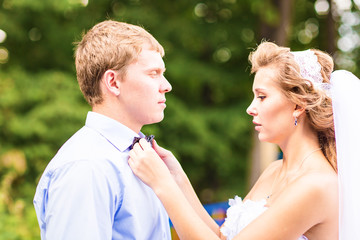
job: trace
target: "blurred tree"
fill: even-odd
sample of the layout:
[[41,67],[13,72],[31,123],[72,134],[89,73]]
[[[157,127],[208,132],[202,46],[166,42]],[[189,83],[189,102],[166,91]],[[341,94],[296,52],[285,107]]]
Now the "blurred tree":
[[292,20],[293,13],[294,1],[292,0],[272,0],[270,1],[265,1],[266,7],[258,8],[262,13],[260,20],[260,31],[258,36],[262,39],[257,39],[259,40],[264,39],[275,42],[279,45],[284,46],[288,45],[289,34]]

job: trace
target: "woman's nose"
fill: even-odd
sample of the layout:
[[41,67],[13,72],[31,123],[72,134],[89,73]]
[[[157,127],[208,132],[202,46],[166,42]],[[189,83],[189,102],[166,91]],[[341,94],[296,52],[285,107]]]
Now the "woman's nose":
[[258,113],[257,112],[254,106],[254,101],[252,101],[252,102],[249,106],[246,111],[247,113],[248,114],[252,116],[254,116]]

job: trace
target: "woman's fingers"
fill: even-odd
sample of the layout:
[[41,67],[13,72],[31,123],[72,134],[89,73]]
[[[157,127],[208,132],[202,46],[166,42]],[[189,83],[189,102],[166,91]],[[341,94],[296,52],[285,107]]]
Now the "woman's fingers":
[[136,158],[136,154],[135,150],[131,150],[129,153],[130,158],[134,158],[132,159]]
[[145,139],[141,139],[139,142],[134,145],[132,150],[129,152],[129,156],[132,160],[133,164],[142,162],[143,161],[146,159],[148,159],[155,154],[156,154],[154,150],[152,148],[149,142],[148,143]]
[[129,156],[128,163],[130,167],[134,173],[136,172],[135,159],[136,159],[134,151],[130,151],[129,154]]
[[153,142],[153,147],[155,150],[161,147],[157,144],[157,143],[155,139],[151,140],[153,141],[152,144]]
[[154,143],[153,141],[154,145],[154,148],[153,148],[158,155],[164,160],[164,158],[166,158],[170,156],[171,156],[171,152],[168,150],[158,145],[156,141],[154,140],[153,139]]
[[140,178],[144,183],[150,186],[157,186],[161,183],[161,179],[167,174],[171,177],[166,166],[149,143],[144,139],[140,139],[139,143],[135,144],[133,148],[129,153],[129,158],[128,162],[130,167],[136,176]]
[[133,147],[133,149],[137,154],[143,150],[142,146],[138,143],[136,143]]
[[145,141],[147,140],[143,138],[141,140],[140,138],[139,144],[144,151],[147,150],[152,149],[152,148],[149,142]]

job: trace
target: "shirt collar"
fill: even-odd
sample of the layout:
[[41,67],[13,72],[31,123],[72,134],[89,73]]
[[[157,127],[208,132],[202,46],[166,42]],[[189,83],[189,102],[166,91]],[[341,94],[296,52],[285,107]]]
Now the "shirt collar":
[[99,133],[118,149],[123,152],[129,148],[133,141],[134,137],[144,137],[144,134],[140,132],[136,133],[132,130],[119,122],[113,119],[101,114],[95,112],[89,111],[87,115],[85,126],[89,127],[89,128],[93,129]]

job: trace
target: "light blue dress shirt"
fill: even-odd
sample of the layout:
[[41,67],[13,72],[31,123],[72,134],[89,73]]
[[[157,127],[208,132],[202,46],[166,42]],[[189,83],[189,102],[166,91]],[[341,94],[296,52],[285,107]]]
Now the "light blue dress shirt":
[[34,199],[34,204],[41,232],[41,239],[48,240],[111,240],[123,239],[150,240],[171,239],[168,215],[153,191],[133,174],[128,164],[129,147],[132,143],[134,137],[139,135],[117,121],[97,113],[89,112],[86,120],[86,124],[65,143],[47,166],[38,184]]

